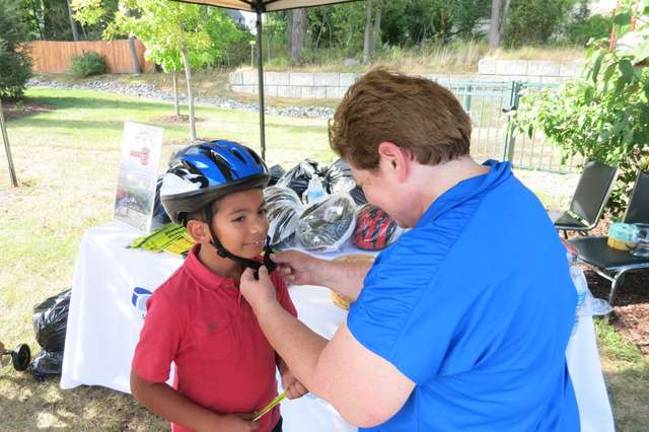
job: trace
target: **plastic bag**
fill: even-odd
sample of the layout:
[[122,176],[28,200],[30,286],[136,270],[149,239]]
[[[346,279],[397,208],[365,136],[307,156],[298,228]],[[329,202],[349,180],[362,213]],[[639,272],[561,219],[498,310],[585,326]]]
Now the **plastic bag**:
[[352,242],[356,247],[367,250],[382,250],[397,239],[400,231],[395,220],[390,217],[385,211],[371,204],[366,204],[357,210],[356,217],[356,224],[352,238]]
[[577,293],[577,302],[575,318],[575,322],[573,328],[573,333],[575,332],[580,318],[584,316],[601,315],[605,315],[611,312],[612,308],[609,303],[605,300],[593,297],[589,289],[583,269],[576,265],[570,265],[570,274]]
[[34,307],[33,321],[33,325],[37,341],[44,350],[54,352],[63,351],[65,343],[65,339],[69,306],[71,294],[71,290],[66,290],[55,296],[49,298],[40,304]]
[[270,167],[269,172],[270,178],[268,186],[272,186],[276,184],[279,180],[285,173],[285,170],[279,165],[277,164]]
[[310,179],[315,176],[323,176],[323,168],[319,163],[308,159],[306,159],[293,168],[286,172],[278,181],[276,185],[289,188],[296,192],[299,197],[303,196],[304,192],[308,187]]
[[270,246],[275,247],[281,244],[289,242],[296,230],[298,225],[300,216],[303,211],[303,207],[297,194],[292,190],[288,188],[276,186],[272,186],[264,189],[264,196],[266,203],[267,216],[269,223],[268,235],[270,238]]
[[325,185],[327,190],[330,194],[348,192],[357,187],[352,175],[351,169],[347,162],[342,159],[337,159],[327,170],[325,176]]
[[161,202],[160,195],[160,188],[161,190],[163,176],[162,175],[157,178],[153,212],[152,219],[151,232],[167,224],[171,223],[171,220],[163,206]]
[[31,372],[33,377],[39,380],[42,380],[51,377],[60,376],[62,372],[63,356],[63,351],[50,352],[50,351],[43,350],[34,358],[31,364]]
[[296,237],[305,249],[325,252],[338,250],[352,234],[355,224],[355,205],[349,194],[336,194],[329,197],[324,200],[314,204],[306,209],[300,218],[296,233]]
[[361,206],[367,203],[369,203],[368,202],[361,187],[359,186],[355,186],[349,193],[356,205]]

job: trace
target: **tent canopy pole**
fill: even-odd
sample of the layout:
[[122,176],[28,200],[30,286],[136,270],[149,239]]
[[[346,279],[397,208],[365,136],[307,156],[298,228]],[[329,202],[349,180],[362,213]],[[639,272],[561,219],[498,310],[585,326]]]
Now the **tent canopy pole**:
[[2,109],[2,104],[0,100],[0,128],[3,141],[8,162],[10,176],[13,187],[17,187],[18,183],[13,162],[9,141],[6,129],[6,125]]
[[258,79],[259,105],[260,140],[261,152],[261,158],[266,161],[265,125],[265,113],[264,92],[263,69],[262,29],[262,22],[263,4],[257,3],[256,39],[257,55]]

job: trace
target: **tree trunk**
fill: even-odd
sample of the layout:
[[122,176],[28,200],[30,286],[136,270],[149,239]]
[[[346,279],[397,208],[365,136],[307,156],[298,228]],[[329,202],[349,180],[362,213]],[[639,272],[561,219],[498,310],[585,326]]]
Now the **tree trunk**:
[[197,136],[196,133],[195,119],[194,108],[194,103],[193,94],[191,86],[191,68],[189,60],[189,53],[187,47],[183,46],[181,50],[182,58],[184,66],[186,82],[189,111],[190,132],[191,142],[195,141]]
[[289,40],[289,60],[291,65],[301,64],[303,61],[303,52],[307,27],[307,17],[305,9],[294,9],[290,11]]
[[500,44],[501,32],[501,16],[502,0],[492,0],[491,18],[489,34],[489,45],[493,48],[497,48]]
[[135,41],[135,36],[131,33],[128,38],[128,42],[131,58],[133,69],[133,73],[138,74],[142,73],[142,68],[139,61]]
[[174,102],[175,114],[178,118],[180,115],[180,110],[178,92],[177,75],[177,71],[173,70],[172,73],[173,90],[174,94]]
[[367,0],[366,9],[366,17],[364,33],[363,63],[368,64],[370,60],[371,54],[371,43],[370,39],[372,35],[372,6],[373,0]]
[[78,30],[73,15],[72,9],[70,4],[70,0],[66,0],[67,7],[70,24],[71,29],[73,37],[73,39],[75,42],[79,40]]
[[37,24],[40,40],[45,40],[43,32],[42,11],[41,4],[39,0],[33,0],[32,3],[34,18]]
[[380,39],[380,33],[382,14],[382,4],[380,0],[376,3],[375,14],[371,39],[371,44],[370,48],[371,52],[371,56],[373,55],[376,49],[378,42]]

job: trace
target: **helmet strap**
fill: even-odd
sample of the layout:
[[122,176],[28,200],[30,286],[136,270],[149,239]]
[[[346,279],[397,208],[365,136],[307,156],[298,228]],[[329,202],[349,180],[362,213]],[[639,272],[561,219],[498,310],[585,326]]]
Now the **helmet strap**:
[[211,244],[216,250],[219,256],[232,260],[241,266],[243,271],[247,268],[252,268],[254,271],[255,278],[258,279],[258,270],[262,265],[266,266],[269,273],[275,270],[277,266],[275,262],[270,259],[270,255],[272,252],[270,245],[270,237],[267,235],[264,251],[263,264],[257,261],[235,255],[228,251],[222,244],[214,232],[212,226],[213,213],[212,210],[212,205],[210,202],[204,209],[205,217],[211,237]]

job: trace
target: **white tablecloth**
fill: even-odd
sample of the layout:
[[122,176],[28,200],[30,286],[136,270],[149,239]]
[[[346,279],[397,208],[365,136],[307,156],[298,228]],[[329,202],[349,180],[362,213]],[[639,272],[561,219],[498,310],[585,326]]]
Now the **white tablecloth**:
[[[155,254],[150,252],[124,248],[140,233],[125,225],[115,222],[90,229],[82,239],[76,265],[67,328],[61,387],[67,389],[82,385],[98,385],[128,393],[131,359],[143,321],[142,315],[131,303],[134,288],[141,287],[153,291],[182,263],[182,259],[165,253]],[[592,318],[581,318],[567,350],[568,364],[577,397],[582,423],[582,431],[605,432],[614,430],[612,416],[600,366]],[[285,431],[351,431],[356,429],[346,423],[328,403],[314,396],[309,395],[300,399],[281,403]],[[345,319],[347,313],[331,303],[329,290],[321,287],[292,287],[289,291],[300,318],[306,325],[326,338],[331,338],[338,327]]]

